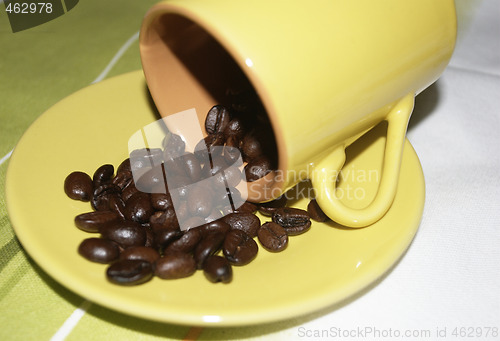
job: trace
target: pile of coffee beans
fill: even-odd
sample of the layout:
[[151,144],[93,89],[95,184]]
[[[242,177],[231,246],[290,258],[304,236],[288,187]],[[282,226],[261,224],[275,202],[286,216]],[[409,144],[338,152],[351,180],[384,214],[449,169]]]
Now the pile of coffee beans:
[[[197,270],[202,270],[209,281],[227,283],[232,280],[232,267],[246,265],[256,258],[259,248],[256,239],[265,250],[272,252],[284,251],[289,242],[289,237],[301,234],[310,229],[312,219],[323,222],[328,219],[313,199],[309,204],[307,211],[286,206],[288,200],[284,195],[270,202],[258,204],[247,202],[230,207],[216,206],[213,199],[218,193],[201,191],[188,185],[206,178],[220,176],[226,192],[220,193],[221,199],[229,197],[234,204],[240,196],[235,186],[240,182],[243,173],[230,163],[241,154],[246,165],[244,169],[247,181],[257,180],[273,169],[273,160],[265,153],[266,144],[252,128],[236,115],[231,114],[228,108],[217,104],[208,112],[205,123],[207,136],[192,153],[186,152],[184,142],[180,136],[171,133],[164,139],[163,148],[136,150],[115,169],[111,164],[101,165],[92,176],[76,170],[67,176],[64,183],[65,193],[72,199],[90,202],[93,210],[75,217],[75,226],[84,231],[100,235],[84,239],[78,247],[79,254],[90,261],[107,264],[106,276],[110,282],[122,285],[135,285],[147,282],[154,276],[163,279],[176,279],[190,276]],[[181,179],[167,184],[164,174]],[[267,222],[261,223],[256,211],[271,219]],[[182,204],[174,207],[173,197]]]

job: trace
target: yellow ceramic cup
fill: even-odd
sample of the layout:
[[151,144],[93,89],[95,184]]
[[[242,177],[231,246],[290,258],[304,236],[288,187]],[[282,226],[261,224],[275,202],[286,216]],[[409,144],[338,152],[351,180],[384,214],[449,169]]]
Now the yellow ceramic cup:
[[[330,218],[343,225],[357,227],[370,225],[382,217],[391,206],[395,194],[407,124],[413,108],[414,97],[437,79],[447,65],[453,51],[456,35],[456,18],[453,0],[356,0],[275,1],[263,0],[244,1],[232,0],[170,0],[154,5],[146,14],[141,28],[140,49],[144,72],[151,95],[161,115],[166,116],[195,107],[202,126],[205,114],[213,104],[220,103],[226,88],[251,85],[257,93],[271,121],[278,150],[278,170],[249,185],[249,201],[270,201],[306,178],[311,179],[319,205]],[[353,209],[345,206],[335,194],[335,178],[341,171],[345,158],[344,149],[364,133],[385,119],[389,123],[382,175],[377,195],[371,204],[363,209]]]

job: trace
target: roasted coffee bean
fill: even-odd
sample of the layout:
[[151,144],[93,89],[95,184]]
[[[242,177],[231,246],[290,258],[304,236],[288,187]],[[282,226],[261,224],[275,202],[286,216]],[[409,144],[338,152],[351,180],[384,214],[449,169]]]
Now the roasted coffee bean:
[[120,188],[114,184],[108,183],[95,188],[91,201],[92,206],[95,210],[100,211],[104,211],[109,210],[109,200],[110,196],[115,195],[120,193]]
[[151,200],[152,206],[155,210],[164,211],[168,209],[169,208],[173,208],[173,204],[172,199],[169,193],[152,193],[151,196]]
[[[165,188],[164,171],[163,164],[162,164],[148,169],[144,174],[140,176],[138,180],[136,181],[135,185],[139,191],[147,193],[152,193],[154,189],[161,188]],[[166,191],[161,191],[164,192]]]
[[259,241],[266,250],[273,252],[278,252],[283,250],[287,247],[288,243],[288,236],[284,228],[276,223],[272,222],[265,222],[259,229],[257,233]]
[[227,212],[235,211],[232,209],[240,206],[243,201],[241,194],[237,188],[227,188],[221,187],[219,192],[214,195],[214,199],[218,207],[222,206],[223,207],[227,206],[231,210]]
[[146,232],[144,228],[138,223],[131,221],[121,221],[110,226],[104,228],[100,231],[101,235],[105,238],[113,241],[119,244],[123,248],[134,246],[144,246],[146,242],[147,238]]
[[207,114],[205,121],[205,129],[208,134],[223,133],[228,125],[231,119],[230,117],[230,113],[228,109],[221,105],[216,105],[211,108]]
[[272,220],[276,223],[284,227],[288,235],[297,235],[306,232],[310,228],[311,224],[310,218],[307,211],[296,208],[285,207],[283,208],[279,208],[273,213]]
[[309,203],[307,207],[307,211],[311,219],[312,219],[319,222],[325,222],[329,220],[329,217],[322,211],[317,202],[315,199],[314,199],[309,202]]
[[164,228],[162,229],[158,229],[154,231],[154,246],[161,251],[171,244],[174,241],[180,238],[183,234],[181,230],[179,229]]
[[231,264],[238,265],[245,265],[251,262],[256,256],[258,252],[258,246],[256,242],[249,236],[244,231],[237,229],[232,229],[226,234],[225,239],[223,243],[223,253],[226,258]]
[[231,265],[228,260],[223,257],[214,255],[208,257],[204,263],[203,267],[203,271],[205,276],[210,282],[215,283],[219,282],[226,283],[231,282],[233,274],[232,273],[232,269]]
[[75,171],[68,175],[65,180],[64,185],[64,190],[67,196],[72,199],[86,202],[90,200],[92,196],[93,192],[93,184],[92,180],[88,174],[79,171]]
[[151,216],[154,212],[151,202],[150,195],[142,192],[138,192],[133,195],[129,199],[126,203],[125,208],[125,217],[130,220],[142,223],[148,222]]
[[119,216],[115,212],[107,211],[93,211],[77,215],[74,220],[76,226],[80,229],[87,232],[95,233],[102,229],[110,226],[119,221]]
[[111,184],[115,185],[116,186],[121,190],[122,190],[128,186],[132,181],[133,183],[133,175],[131,171],[127,169],[125,169],[120,172],[117,172],[116,176],[112,179]]
[[199,141],[194,150],[194,154],[201,164],[205,166],[210,163],[210,159],[223,153],[223,146],[225,142],[225,138],[223,133],[219,133],[213,134],[208,135],[203,139]]
[[214,199],[212,190],[208,187],[200,183],[193,185],[188,194],[187,203],[188,211],[191,216],[206,217],[212,212]]
[[244,168],[247,183],[248,182],[252,182],[257,180],[263,177],[272,171],[271,167],[271,163],[269,159],[265,156],[261,156],[257,158],[250,161]]
[[135,185],[135,183],[133,180],[129,182],[122,190],[121,196],[124,202],[127,202],[130,198],[130,197],[139,191]]
[[164,211],[157,211],[150,217],[149,221],[153,230],[159,229],[163,229],[167,228],[174,229],[180,227],[177,218],[176,213],[173,207],[171,207]]
[[128,158],[121,162],[121,163],[118,167],[116,172],[117,174],[117,175],[123,172],[131,172],[131,166],[130,159]]
[[225,160],[228,164],[232,164],[234,163],[242,156],[240,151],[238,147],[239,145],[239,141],[238,139],[237,141],[235,137],[230,137],[226,139],[226,144],[224,147],[223,152],[223,156]]
[[206,164],[203,169],[205,177],[206,176],[213,176],[216,174],[226,170],[228,166],[228,165],[224,159],[223,156],[216,156],[212,157],[211,162],[210,164]]
[[99,238],[89,238],[82,241],[78,248],[78,251],[80,255],[89,260],[94,262],[106,264],[118,259],[120,252],[119,248],[117,244],[110,240]]
[[122,198],[117,194],[113,194],[115,195],[110,195],[109,198],[108,202],[110,211],[111,211],[117,214],[122,220],[126,219],[125,216],[125,204]]
[[231,228],[231,226],[220,219],[219,220],[215,220],[211,222],[204,224],[201,228],[202,235],[205,236],[211,233],[216,233],[218,232],[223,234],[224,236]]
[[152,266],[149,262],[141,260],[135,259],[127,259],[123,260],[120,260],[116,262],[109,266],[106,272],[106,275],[109,281],[115,284],[124,285],[135,285],[142,284],[150,280],[153,276],[153,270]]
[[129,247],[122,251],[119,257],[120,260],[126,259],[135,260],[141,260],[146,261],[152,264],[161,257],[158,251],[151,247],[141,246],[136,246],[134,247]]
[[260,141],[259,137],[252,133],[247,133],[244,137],[241,143],[241,148],[243,155],[243,160],[249,162],[256,159],[263,154],[263,147]]
[[235,213],[254,213],[257,211],[258,207],[253,203],[246,201],[242,203],[242,205],[236,208]]
[[164,139],[162,143],[164,160],[169,160],[177,158],[183,155],[185,150],[185,143],[181,136],[177,135],[178,134],[169,133]]
[[212,185],[217,188],[229,186],[227,187],[235,187],[241,182],[242,178],[242,173],[238,167],[233,165],[228,167],[227,167],[218,171],[212,176],[211,181]]
[[285,207],[287,202],[287,198],[284,194],[278,198],[268,202],[258,204],[258,212],[266,216],[272,216],[272,215],[277,208]]
[[165,253],[172,252],[179,252],[188,253],[194,250],[194,249],[201,239],[202,235],[200,228],[192,228],[186,231],[185,231],[181,238],[174,241],[165,249]]
[[182,156],[182,162],[184,167],[184,172],[190,178],[192,182],[196,182],[201,180],[202,170],[200,162],[196,156],[194,154],[190,153],[186,153],[186,154]]
[[175,279],[187,277],[191,276],[196,270],[196,263],[192,255],[187,253],[177,252],[172,252],[167,254],[160,258],[154,263],[155,275],[162,279]]
[[260,219],[255,215],[251,213],[233,213],[223,217],[222,220],[229,225],[230,225],[231,229],[236,229],[244,231],[248,236],[252,238],[257,235],[257,231],[261,225]]
[[109,182],[112,180],[114,173],[114,166],[110,164],[105,164],[101,166],[95,171],[95,172],[93,176],[93,183],[94,187],[97,187],[101,185]]
[[197,245],[194,250],[194,258],[196,262],[198,269],[201,269],[205,260],[210,256],[216,253],[221,247],[225,237],[225,234],[220,232],[213,232],[206,235]]
[[243,138],[245,134],[245,131],[243,123],[241,119],[237,118],[233,118],[228,124],[225,129],[224,132],[225,137],[226,135],[226,139],[230,137],[239,140]]

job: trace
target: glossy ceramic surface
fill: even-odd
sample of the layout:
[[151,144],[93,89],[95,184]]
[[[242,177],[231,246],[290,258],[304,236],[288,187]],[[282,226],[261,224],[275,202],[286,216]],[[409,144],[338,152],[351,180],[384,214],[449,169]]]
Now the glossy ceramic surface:
[[[403,98],[417,94],[437,79],[447,65],[454,47],[456,32],[455,8],[453,0],[389,1],[380,2],[368,0],[356,1],[332,0],[307,3],[297,1],[287,2],[259,0],[249,2],[234,0],[167,0],[154,5],[146,15],[141,29],[140,44],[143,67],[152,95],[161,115],[165,116],[193,107],[202,115],[215,103],[214,98],[219,92],[218,85],[233,86],[238,80],[224,78],[228,75],[234,75],[231,58],[248,79],[259,95],[270,117],[275,132],[279,153],[279,170],[286,175],[279,180],[263,182],[261,190],[256,192],[268,200],[272,198],[273,189],[288,189],[299,181],[295,174],[311,170],[310,166],[330,157],[334,150],[386,118],[391,109]],[[399,163],[400,149],[389,155],[397,169]],[[394,197],[383,192],[386,209]],[[397,179],[397,171],[387,177]],[[225,65],[232,65],[229,73]],[[412,104],[405,108],[411,112]],[[339,158],[331,164],[338,164]]]
[[[9,216],[19,239],[26,251],[49,275],[74,292],[100,305],[139,317],[172,323],[196,325],[242,325],[269,322],[304,315],[332,305],[358,292],[372,283],[394,265],[408,247],[418,228],[424,204],[424,179],[419,161],[409,142],[405,143],[401,173],[393,206],[382,219],[368,228],[347,229],[335,224],[313,223],[311,230],[300,236],[291,237],[288,249],[274,255],[260,248],[257,258],[247,266],[234,268],[234,281],[227,285],[209,283],[200,271],[188,279],[165,281],[155,278],[147,284],[135,287],[122,287],[111,284],[105,279],[105,265],[90,263],[77,254],[77,248],[82,239],[93,236],[74,227],[73,219],[76,215],[90,210],[90,204],[74,201],[66,197],[63,190],[64,179],[71,171],[80,170],[92,174],[96,168],[105,163],[117,165],[127,157],[127,141],[132,134],[142,127],[158,119],[149,97],[142,72],[138,71],[104,81],[81,90],[58,103],[38,118],[26,132],[16,147],[9,164],[6,187],[6,193]],[[384,151],[385,128],[382,124],[348,148],[344,175],[339,184],[345,204],[355,208],[362,208],[371,201],[377,189]],[[292,204],[304,208],[309,200],[303,199]]]

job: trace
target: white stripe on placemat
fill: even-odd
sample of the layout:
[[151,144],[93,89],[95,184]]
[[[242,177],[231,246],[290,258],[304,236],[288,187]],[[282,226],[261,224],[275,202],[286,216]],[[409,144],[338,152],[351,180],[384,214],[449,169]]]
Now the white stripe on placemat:
[[1,165],[10,158],[13,152],[13,149],[4,156],[0,159],[0,165]]
[[85,300],[68,318],[54,335],[52,336],[51,341],[61,341],[65,339],[71,332],[83,316],[92,303]]
[[111,69],[118,61],[130,46],[138,39],[139,35],[139,31],[138,31],[128,39],[118,51],[109,63],[101,73],[92,83],[93,84],[98,82],[105,78]]

